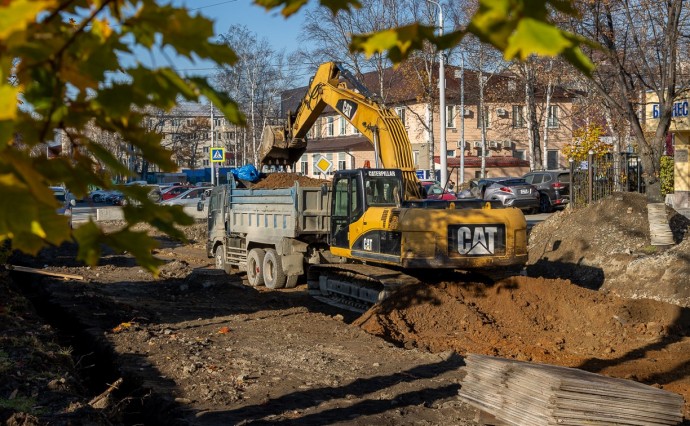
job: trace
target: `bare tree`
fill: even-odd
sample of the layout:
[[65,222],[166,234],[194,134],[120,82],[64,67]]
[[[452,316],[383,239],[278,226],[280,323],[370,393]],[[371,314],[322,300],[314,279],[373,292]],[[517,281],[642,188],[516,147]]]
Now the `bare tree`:
[[[581,34],[598,42],[603,46],[602,50],[591,49],[589,55],[597,65],[591,85],[599,94],[611,111],[627,121],[640,153],[647,183],[657,182],[661,156],[665,147],[666,135],[670,126],[675,100],[687,91],[689,79],[679,78],[682,74],[681,63],[687,63],[690,37],[687,32],[690,15],[685,1],[679,0],[670,0],[662,2],[654,0],[614,0],[593,2],[580,0],[575,3],[583,15],[582,20],[571,22],[572,27]],[[645,91],[652,91],[658,98],[658,123],[652,135],[645,134]]]
[[210,131],[210,120],[206,117],[187,118],[177,134],[179,139],[179,147],[176,153],[178,160],[192,170],[196,169],[200,157],[202,153],[202,146],[204,142],[209,139],[208,135]]
[[223,42],[233,47],[238,57],[238,61],[230,68],[221,69],[215,76],[215,80],[221,90],[226,92],[239,103],[241,109],[249,119],[247,125],[248,141],[251,145],[251,158],[256,166],[257,160],[258,140],[263,129],[263,125],[267,118],[277,117],[280,111],[279,93],[290,86],[287,76],[283,73],[284,63],[284,55],[272,49],[266,39],[260,39],[244,25],[234,25],[224,34],[220,36]]

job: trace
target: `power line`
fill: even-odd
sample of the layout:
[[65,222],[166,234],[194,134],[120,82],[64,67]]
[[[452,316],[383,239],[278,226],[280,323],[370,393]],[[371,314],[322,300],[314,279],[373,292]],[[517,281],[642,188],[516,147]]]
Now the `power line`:
[[186,9],[189,11],[194,11],[208,8],[226,4],[238,1],[236,0],[228,0],[222,2],[210,5],[198,7],[196,8],[192,8]]

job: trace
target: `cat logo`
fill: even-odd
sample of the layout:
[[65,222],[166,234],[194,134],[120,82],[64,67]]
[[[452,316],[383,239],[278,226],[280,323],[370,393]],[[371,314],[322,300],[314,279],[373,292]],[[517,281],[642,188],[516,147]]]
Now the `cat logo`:
[[353,118],[357,110],[357,103],[343,99],[339,99],[336,104],[336,109],[342,113],[348,120],[352,121]]
[[476,226],[472,227],[466,226],[462,226],[457,229],[457,250],[462,255],[495,255],[498,230],[498,226]]

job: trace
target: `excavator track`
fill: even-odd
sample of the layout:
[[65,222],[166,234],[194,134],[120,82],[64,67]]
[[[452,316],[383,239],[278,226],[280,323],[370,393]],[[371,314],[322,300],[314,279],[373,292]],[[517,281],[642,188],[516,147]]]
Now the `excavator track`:
[[418,279],[399,271],[381,267],[362,264],[326,264],[310,266],[307,277],[308,288],[310,295],[323,302],[341,308],[362,313],[378,302],[384,299],[397,289],[408,284],[420,283]]

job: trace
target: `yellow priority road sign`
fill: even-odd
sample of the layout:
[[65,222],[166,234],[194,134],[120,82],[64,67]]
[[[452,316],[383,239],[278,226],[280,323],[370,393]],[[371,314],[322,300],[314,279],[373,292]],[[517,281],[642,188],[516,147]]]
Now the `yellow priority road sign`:
[[315,163],[315,169],[320,172],[324,174],[327,174],[331,169],[333,165],[333,163],[329,160],[323,156],[321,156]]
[[223,148],[217,148],[215,147],[210,149],[210,161],[213,162],[224,162],[225,160],[225,149]]

